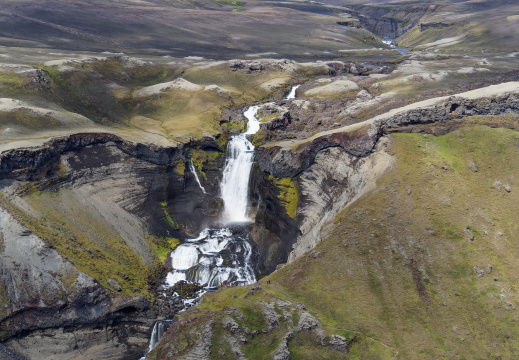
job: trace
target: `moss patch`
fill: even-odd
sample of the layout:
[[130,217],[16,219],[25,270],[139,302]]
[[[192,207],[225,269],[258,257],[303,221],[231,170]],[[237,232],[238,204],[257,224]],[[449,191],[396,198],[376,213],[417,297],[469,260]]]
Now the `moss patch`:
[[287,215],[291,217],[292,219],[297,220],[297,210],[299,202],[299,195],[297,187],[294,181],[290,178],[282,178],[278,179],[271,176],[270,175],[269,180],[272,181],[279,190],[279,194],[277,196],[286,210]]
[[148,238],[148,241],[153,249],[157,253],[159,264],[164,264],[167,259],[168,254],[172,252],[180,244],[180,240],[172,237],[162,237],[150,235]]

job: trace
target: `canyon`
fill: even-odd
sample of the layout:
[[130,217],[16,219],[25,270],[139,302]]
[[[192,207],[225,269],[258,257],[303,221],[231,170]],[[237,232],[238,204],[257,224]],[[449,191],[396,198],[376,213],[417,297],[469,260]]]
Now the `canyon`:
[[[516,357],[516,203],[516,158],[518,146],[519,82],[515,4],[467,1],[403,2],[328,1],[324,3],[197,1],[193,2],[123,1],[111,4],[49,1],[44,5],[26,0],[2,2],[0,77],[0,357],[8,359],[277,359],[375,358],[380,359]],[[139,23],[148,33],[134,34]]]

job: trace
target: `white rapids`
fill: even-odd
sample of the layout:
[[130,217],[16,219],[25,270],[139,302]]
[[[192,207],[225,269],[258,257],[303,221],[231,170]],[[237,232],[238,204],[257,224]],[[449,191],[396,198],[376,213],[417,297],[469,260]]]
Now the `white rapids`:
[[188,240],[182,244],[171,254],[172,266],[174,270],[169,273],[166,278],[166,286],[172,286],[177,282],[183,280],[190,282],[197,283],[209,288],[216,287],[223,282],[235,282],[241,285],[252,283],[256,281],[253,268],[251,264],[252,248],[245,236],[234,234],[228,227],[219,229],[206,229],[202,232],[202,236],[197,239]]

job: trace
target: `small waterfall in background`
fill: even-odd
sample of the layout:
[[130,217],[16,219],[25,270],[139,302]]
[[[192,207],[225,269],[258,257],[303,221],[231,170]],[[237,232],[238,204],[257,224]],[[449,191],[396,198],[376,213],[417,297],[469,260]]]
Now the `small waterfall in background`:
[[405,55],[408,51],[409,53],[409,49],[401,48],[396,45],[395,46],[394,40],[396,39],[388,37],[384,37],[382,40],[383,43],[390,46],[401,53],[403,55]]
[[200,181],[197,173],[193,163],[191,159],[189,162],[190,170],[194,175],[197,183],[204,194],[206,194],[207,193],[205,189],[202,185]]
[[292,87],[290,92],[289,93],[286,98],[287,100],[291,99],[295,99],[296,97],[296,91],[300,86],[301,85],[297,85]]
[[[248,189],[251,170],[254,159],[254,146],[248,139],[248,135],[254,135],[260,128],[260,123],[256,113],[266,104],[248,107],[244,114],[248,121],[246,133],[234,135],[228,146],[228,155],[221,183],[221,196],[224,201],[224,209],[222,220],[225,226],[221,228],[203,230],[197,238],[186,240],[171,253],[171,265],[173,270],[167,274],[165,288],[171,287],[180,281],[185,281],[199,284],[205,287],[200,296],[207,291],[215,288],[222,283],[233,283],[237,285],[248,285],[257,281],[251,259],[253,250],[250,241],[250,234],[241,227],[235,225],[241,225],[253,222],[248,216]],[[148,352],[152,350],[160,340],[164,332],[164,322],[158,320],[153,329]],[[190,161],[190,170],[194,175],[202,191],[207,193],[201,184],[192,161]],[[298,86],[293,87],[285,99],[295,99]],[[184,301],[187,306],[195,305],[199,299]]]

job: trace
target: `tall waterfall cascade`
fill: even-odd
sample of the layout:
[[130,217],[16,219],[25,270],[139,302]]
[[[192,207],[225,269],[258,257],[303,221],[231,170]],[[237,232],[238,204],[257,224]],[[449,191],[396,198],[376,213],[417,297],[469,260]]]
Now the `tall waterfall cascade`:
[[228,144],[228,156],[221,183],[221,196],[224,202],[224,208],[223,219],[224,223],[245,223],[253,221],[247,215],[249,183],[250,175],[254,157],[254,145],[247,139],[248,135],[254,134],[260,129],[260,123],[256,116],[258,112],[264,105],[256,105],[248,108],[244,113],[244,115],[248,121],[247,131],[241,134],[235,135]]
[[[256,133],[260,128],[260,122],[257,116],[258,111],[266,104],[248,107],[243,114],[247,120],[247,130],[243,133],[234,135],[228,145],[228,155],[224,170],[220,188],[224,206],[222,221],[224,227],[220,228],[203,230],[198,238],[186,240],[171,253],[171,265],[173,270],[168,274],[166,280],[167,286],[172,286],[179,281],[195,282],[207,288],[217,287],[220,283],[233,282],[243,285],[252,283],[256,281],[251,259],[253,250],[249,240],[249,234],[240,230],[235,225],[251,223],[252,219],[248,215],[248,198],[250,174],[254,159],[254,147],[247,137]],[[298,86],[293,86],[285,99],[295,99]],[[205,192],[198,178],[194,165],[190,161],[190,169],[193,173],[201,189]]]
[[[221,228],[203,230],[197,238],[186,240],[171,253],[171,265],[173,270],[166,277],[166,287],[171,287],[179,281],[198,283],[208,289],[217,287],[221,283],[234,283],[240,285],[247,285],[256,281],[252,260],[253,250],[249,240],[249,235],[247,231],[240,230],[241,226],[234,226],[253,222],[248,215],[248,189],[251,170],[254,159],[254,147],[248,139],[249,135],[255,134],[260,128],[260,122],[256,115],[265,104],[248,107],[244,114],[248,121],[246,132],[234,136],[228,145],[228,156],[221,183],[221,196],[224,202],[224,209],[222,220],[225,226]],[[154,326],[148,351],[152,350],[161,339],[164,328],[163,323],[157,322]],[[190,161],[190,169],[202,191],[206,193],[200,182],[194,164]],[[285,99],[291,99],[295,98],[298,86],[294,86]]]
[[[213,288],[224,282],[234,282],[241,285],[249,284],[257,281],[251,264],[252,248],[248,240],[248,234],[243,234],[232,230],[229,225],[244,224],[253,221],[247,216],[249,179],[254,157],[254,147],[246,137],[259,131],[259,121],[256,117],[258,110],[265,105],[250,106],[243,114],[248,120],[247,132],[234,136],[228,145],[228,156],[221,183],[221,195],[224,201],[223,221],[226,227],[215,229],[204,229],[198,238],[187,240],[176,248],[171,255],[172,266],[173,270],[167,275],[166,282],[169,287],[181,280],[197,283],[209,288]],[[192,171],[196,173],[193,166]]]

